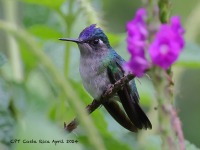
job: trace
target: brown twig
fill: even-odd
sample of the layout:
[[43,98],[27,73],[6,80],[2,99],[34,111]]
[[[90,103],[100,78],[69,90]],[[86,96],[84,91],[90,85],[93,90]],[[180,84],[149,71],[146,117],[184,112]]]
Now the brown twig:
[[[99,100],[94,99],[93,102],[86,107],[87,112],[90,114],[95,110],[108,99],[110,98],[119,90],[127,83],[133,79],[134,79],[135,76],[131,74],[129,74],[123,77],[114,84],[113,84],[107,88],[107,89],[103,94]],[[74,118],[67,126],[65,122],[64,125],[64,129],[69,132],[71,132],[75,129],[77,128],[78,124],[77,118]]]

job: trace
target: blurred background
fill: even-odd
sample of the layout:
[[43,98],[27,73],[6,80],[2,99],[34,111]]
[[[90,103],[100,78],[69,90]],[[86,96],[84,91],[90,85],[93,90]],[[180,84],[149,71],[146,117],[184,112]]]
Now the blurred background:
[[[129,60],[129,55],[126,50],[126,37],[125,28],[126,22],[132,19],[137,9],[142,6],[142,1],[138,0],[133,1],[109,0],[58,0],[54,1],[42,0],[0,0],[0,150],[14,149],[19,150],[26,149],[30,150],[35,149],[92,149],[91,144],[88,140],[89,133],[85,132],[84,128],[80,125],[73,133],[69,134],[63,131],[63,122],[68,123],[78,114],[73,105],[70,105],[70,98],[75,96],[78,104],[80,100],[84,106],[90,103],[92,99],[83,88],[78,69],[79,65],[79,51],[77,45],[59,41],[58,38],[65,37],[70,37],[77,38],[82,30],[90,24],[95,23],[104,29],[109,38],[110,42],[113,47],[125,60]],[[200,53],[200,16],[200,0],[171,1],[171,15],[180,15],[186,31],[186,46],[178,61],[173,67],[175,86],[175,104],[182,123],[187,149],[196,150],[200,145],[200,133],[199,129],[200,125]],[[149,131],[142,131],[136,134],[128,132],[116,123],[103,108],[97,110],[90,116],[103,142],[106,149],[125,150],[161,150],[161,140],[156,130],[157,124],[156,111],[152,108],[157,107],[151,82],[148,78],[144,77],[137,84],[142,106],[148,114],[153,126],[153,130]],[[62,139],[69,140],[79,140],[77,144],[38,144],[25,144],[21,142],[13,145],[10,141],[11,139],[40,140],[58,140]],[[67,83],[65,90],[61,87],[59,75],[64,75]],[[56,70],[57,74],[53,74]]]

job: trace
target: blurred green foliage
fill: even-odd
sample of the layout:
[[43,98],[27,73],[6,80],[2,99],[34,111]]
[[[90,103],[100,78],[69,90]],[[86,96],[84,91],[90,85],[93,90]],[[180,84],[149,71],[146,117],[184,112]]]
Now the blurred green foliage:
[[[63,131],[63,123],[71,121],[77,114],[75,107],[71,101],[71,97],[77,97],[76,104],[83,108],[82,101],[85,106],[93,100],[87,93],[82,86],[78,70],[79,60],[79,52],[77,46],[71,44],[58,41],[57,39],[61,37],[77,37],[80,31],[88,25],[93,23],[97,23],[105,28],[111,44],[119,54],[127,60],[130,57],[126,51],[125,36],[125,23],[132,18],[136,9],[141,6],[141,1],[137,1],[103,0],[104,1],[96,0],[91,1],[87,0],[58,0],[54,1],[46,0],[24,0],[16,1],[9,0],[13,5],[12,7],[6,4],[7,0],[0,0],[0,34],[0,76],[0,150],[13,149],[19,150],[24,149],[92,149],[103,141],[102,145],[99,149],[106,147],[106,149],[125,150],[161,150],[161,139],[156,133],[156,110],[152,109],[156,104],[151,81],[147,78],[140,79],[141,84],[137,81],[137,86],[140,94],[142,106],[147,110],[152,121],[153,127],[153,131],[142,131],[136,134],[130,133],[117,124],[107,113],[104,108],[98,109],[89,117],[92,119],[91,125],[97,127],[93,130],[98,132],[97,137],[93,137],[93,145],[88,137],[96,135],[85,131],[92,131],[92,126],[87,127],[81,124],[72,134],[68,134]],[[194,150],[198,149],[194,144],[200,147],[200,136],[198,132],[200,121],[198,115],[200,111],[198,107],[200,103],[199,87],[200,49],[198,42],[200,30],[196,26],[200,24],[200,19],[195,17],[199,12],[200,2],[197,0],[172,1],[172,14],[177,14],[182,17],[186,31],[187,46],[173,69],[175,81],[175,91],[177,108],[180,109],[180,116],[182,121],[183,129],[186,139],[187,150]],[[53,141],[53,139],[78,140],[78,144],[59,144],[55,146],[52,144],[11,144],[10,139],[25,139],[29,140],[33,139],[37,140],[41,139]],[[67,92],[63,94],[62,83],[57,82],[63,80],[54,76],[50,68],[56,69],[61,76],[65,76],[67,85]],[[16,38],[14,45],[10,45],[9,37],[14,34]],[[48,66],[49,59],[54,66]],[[10,23],[7,27],[3,22]],[[83,115],[83,120],[89,118]],[[20,53],[13,53],[14,49]],[[45,54],[45,57],[38,57],[41,55]],[[33,50],[38,48],[38,52]]]

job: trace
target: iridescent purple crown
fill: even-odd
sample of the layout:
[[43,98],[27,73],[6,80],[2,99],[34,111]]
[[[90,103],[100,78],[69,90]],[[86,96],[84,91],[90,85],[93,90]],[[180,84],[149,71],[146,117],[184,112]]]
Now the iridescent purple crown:
[[79,39],[84,40],[89,39],[95,36],[96,35],[100,34],[98,33],[103,33],[103,31],[99,28],[96,27],[96,24],[93,24],[83,30],[80,34],[79,37]]

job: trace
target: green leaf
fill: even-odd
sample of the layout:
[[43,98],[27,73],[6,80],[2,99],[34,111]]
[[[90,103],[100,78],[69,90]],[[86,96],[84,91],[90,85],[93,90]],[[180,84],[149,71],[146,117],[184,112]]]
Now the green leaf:
[[[37,24],[46,24],[48,22],[49,24],[49,20],[52,19],[52,14],[53,14],[52,10],[47,7],[40,6],[36,5],[31,5],[27,3],[26,2],[23,6],[23,24],[26,29],[29,27],[30,27]],[[55,23],[55,19],[54,22],[52,23]]]
[[30,32],[34,35],[41,38],[46,39],[52,39],[57,40],[60,36],[61,38],[62,34],[54,29],[44,25],[35,25],[33,26],[32,26],[28,29],[29,31]]
[[65,0],[55,0],[57,1],[49,0],[21,0],[21,1],[32,4],[36,4],[45,6],[51,8],[57,9],[62,5]]
[[180,56],[179,60],[174,64],[177,66],[192,68],[200,68],[200,47],[197,45],[192,43],[188,43],[185,47],[185,48]]

